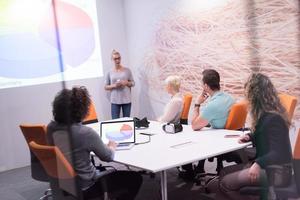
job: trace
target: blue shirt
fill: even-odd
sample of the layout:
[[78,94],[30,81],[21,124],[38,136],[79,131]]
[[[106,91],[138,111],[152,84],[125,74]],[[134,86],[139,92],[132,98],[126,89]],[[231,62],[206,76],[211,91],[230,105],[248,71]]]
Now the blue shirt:
[[231,107],[234,103],[234,101],[232,97],[228,94],[224,92],[218,91],[219,92],[215,92],[206,105],[201,108],[200,115],[203,119],[207,120],[212,127],[213,128],[220,129],[224,128],[226,123],[229,112]]

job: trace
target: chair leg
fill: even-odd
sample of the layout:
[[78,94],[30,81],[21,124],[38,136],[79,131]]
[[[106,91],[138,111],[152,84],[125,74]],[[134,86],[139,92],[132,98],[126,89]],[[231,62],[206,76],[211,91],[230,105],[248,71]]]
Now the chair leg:
[[52,191],[50,188],[45,191],[43,196],[38,199],[42,200],[48,200],[49,197],[52,197]]
[[[48,194],[46,195],[42,195],[44,196],[40,197],[40,200],[48,200],[50,196],[51,197],[52,197],[52,194]],[[51,198],[51,199],[52,199],[53,198]]]
[[268,200],[276,200],[277,199],[276,194],[274,190],[274,187],[273,186],[269,186],[268,193]]
[[222,170],[224,166],[223,165],[223,160],[219,158],[218,160],[217,158],[217,169],[216,167],[217,174],[219,174],[221,170]]
[[44,192],[44,195],[52,194],[52,190],[50,188],[48,189]]
[[104,192],[104,200],[109,200],[108,192]]

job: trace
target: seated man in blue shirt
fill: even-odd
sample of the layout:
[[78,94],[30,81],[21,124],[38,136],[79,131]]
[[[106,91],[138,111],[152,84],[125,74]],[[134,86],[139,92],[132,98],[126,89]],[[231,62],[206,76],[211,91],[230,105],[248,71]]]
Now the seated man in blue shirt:
[[[224,92],[220,91],[220,77],[218,72],[212,69],[208,69],[203,71],[203,91],[196,101],[193,114],[192,121],[192,126],[193,130],[199,130],[204,127],[210,124],[212,128],[221,129],[225,127],[225,126],[230,109],[234,102],[233,98],[228,94]],[[201,104],[203,104],[208,98],[208,102],[200,109]]]
[[[192,126],[193,130],[200,130],[204,127],[209,125],[213,128],[220,129],[224,128],[225,126],[230,109],[234,102],[233,98],[228,94],[224,92],[220,91],[220,78],[219,73],[215,70],[211,69],[207,69],[202,72],[203,77],[202,79],[203,87],[203,91],[201,95],[197,98],[193,113],[192,122]],[[197,173],[204,173],[204,166],[205,160],[201,160],[203,161],[199,161],[198,165],[195,169]],[[187,176],[193,177],[194,173],[192,165],[186,165],[182,167],[185,169],[189,175]],[[202,106],[202,104],[207,100],[206,104]]]

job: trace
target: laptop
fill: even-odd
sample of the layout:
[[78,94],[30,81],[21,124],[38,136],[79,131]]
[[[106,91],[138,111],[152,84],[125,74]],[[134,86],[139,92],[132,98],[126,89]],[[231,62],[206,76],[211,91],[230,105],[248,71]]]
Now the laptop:
[[119,144],[118,145],[116,149],[117,150],[123,150],[130,149],[134,146],[136,138],[135,137],[135,126],[133,118],[128,120],[115,121],[105,121],[100,123],[100,135],[102,140],[106,145],[110,141],[114,141]]

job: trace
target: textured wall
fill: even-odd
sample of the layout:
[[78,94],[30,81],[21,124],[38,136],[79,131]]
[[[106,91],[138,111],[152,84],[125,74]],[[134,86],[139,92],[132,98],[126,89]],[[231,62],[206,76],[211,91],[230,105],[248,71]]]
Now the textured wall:
[[[288,93],[297,97],[299,103],[300,99],[300,30],[299,26],[300,20],[298,0],[255,0],[252,4],[245,0],[230,0],[220,5],[216,4],[212,9],[200,10],[196,8],[190,10],[184,9],[180,6],[174,6],[169,9],[156,24],[155,31],[148,51],[143,58],[144,64],[140,69],[143,84],[147,85],[148,95],[154,101],[160,102],[161,98],[154,97],[164,95],[162,82],[167,76],[175,73],[183,77],[183,91],[190,91],[198,94],[201,89],[201,72],[206,68],[213,68],[220,72],[221,76],[223,89],[234,95],[238,99],[243,97],[243,85],[252,70],[257,70],[268,75],[276,86],[279,92]],[[294,119],[300,119],[300,108],[298,104]]]

